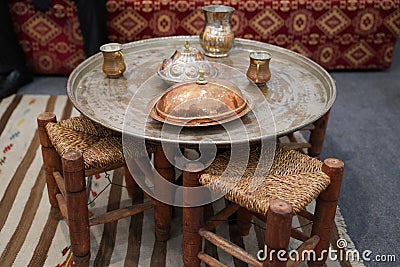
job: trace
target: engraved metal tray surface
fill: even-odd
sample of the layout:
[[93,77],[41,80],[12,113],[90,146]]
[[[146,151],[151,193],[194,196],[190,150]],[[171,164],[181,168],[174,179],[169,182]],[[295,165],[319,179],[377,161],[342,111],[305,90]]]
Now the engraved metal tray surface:
[[[219,145],[226,145],[243,142],[245,132],[246,140],[251,142],[274,136],[281,136],[299,129],[317,120],[331,108],[336,96],[336,89],[333,79],[322,67],[305,57],[286,49],[255,41],[236,38],[235,44],[228,57],[224,58],[208,58],[208,60],[222,66],[219,70],[218,78],[227,79],[235,84],[246,93],[253,103],[253,109],[238,120],[231,121],[222,126],[218,125],[207,127],[184,127],[177,138],[176,129],[165,128],[165,124],[151,118],[147,107],[151,100],[168,89],[169,85],[164,82],[157,74],[161,59],[169,57],[186,39],[194,46],[200,49],[199,36],[181,36],[175,37],[156,38],[129,43],[123,46],[127,69],[122,78],[116,79],[108,79],[101,70],[103,56],[99,53],[82,62],[70,75],[67,84],[67,93],[74,106],[84,115],[108,128],[152,141],[178,142],[184,145],[196,145],[200,142],[209,142]],[[249,82],[245,75],[249,64],[249,53],[256,50],[268,50],[272,55],[270,66],[272,77],[265,88],[261,90]]]

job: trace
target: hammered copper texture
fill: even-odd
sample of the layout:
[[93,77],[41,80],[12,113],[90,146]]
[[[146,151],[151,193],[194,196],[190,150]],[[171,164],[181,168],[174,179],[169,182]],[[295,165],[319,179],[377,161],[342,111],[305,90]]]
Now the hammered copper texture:
[[171,87],[155,102],[155,111],[158,116],[154,116],[150,111],[150,116],[155,119],[162,118],[161,122],[172,123],[179,126],[201,126],[213,122],[217,124],[221,121],[233,116],[237,119],[238,114],[245,115],[241,112],[246,108],[247,103],[240,90],[236,85],[225,80],[217,79],[207,79],[203,78],[197,81],[191,82],[181,83]]

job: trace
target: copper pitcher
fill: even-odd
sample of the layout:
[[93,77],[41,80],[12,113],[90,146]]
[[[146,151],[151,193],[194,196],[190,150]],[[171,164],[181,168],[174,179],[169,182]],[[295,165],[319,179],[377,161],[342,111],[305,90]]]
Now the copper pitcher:
[[246,74],[249,79],[259,86],[265,85],[267,81],[269,81],[271,77],[271,74],[269,64],[272,57],[270,53],[266,51],[255,51],[250,53],[250,64]]
[[110,78],[117,78],[121,77],[126,69],[126,65],[125,65],[122,47],[122,45],[118,43],[109,43],[101,46],[100,49],[103,55],[103,62],[102,69],[105,74]]

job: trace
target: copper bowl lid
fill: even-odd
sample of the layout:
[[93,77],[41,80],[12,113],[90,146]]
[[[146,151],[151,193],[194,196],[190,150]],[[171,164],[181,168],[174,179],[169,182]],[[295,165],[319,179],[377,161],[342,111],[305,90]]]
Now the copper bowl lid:
[[176,50],[172,56],[168,59],[164,59],[160,67],[157,72],[161,79],[165,81],[170,84],[178,83],[188,81],[192,81],[196,80],[199,76],[199,71],[205,71],[205,77],[212,78],[216,77],[218,73],[217,68],[211,64],[199,50],[194,47],[191,47],[188,41],[185,41],[184,47]]
[[177,84],[169,88],[157,101],[154,105],[153,112],[150,113],[154,119],[172,124],[185,126],[217,124],[222,121],[227,121],[238,118],[249,111],[247,100],[237,86],[227,81],[219,79],[211,79],[205,80],[204,76],[204,72],[200,72],[201,76],[196,82],[188,82]]

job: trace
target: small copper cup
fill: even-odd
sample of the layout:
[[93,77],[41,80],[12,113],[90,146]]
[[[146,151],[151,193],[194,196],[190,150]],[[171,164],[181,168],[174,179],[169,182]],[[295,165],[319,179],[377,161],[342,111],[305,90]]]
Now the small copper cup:
[[122,45],[118,43],[109,43],[101,46],[100,49],[103,55],[103,62],[102,69],[105,74],[110,78],[117,78],[121,77],[126,69],[126,65],[125,65],[122,47]]
[[267,81],[269,81],[271,77],[271,74],[269,66],[270,61],[272,57],[270,53],[266,51],[255,51],[250,53],[250,64],[246,74],[248,78],[256,84],[256,85],[261,86],[265,85]]

